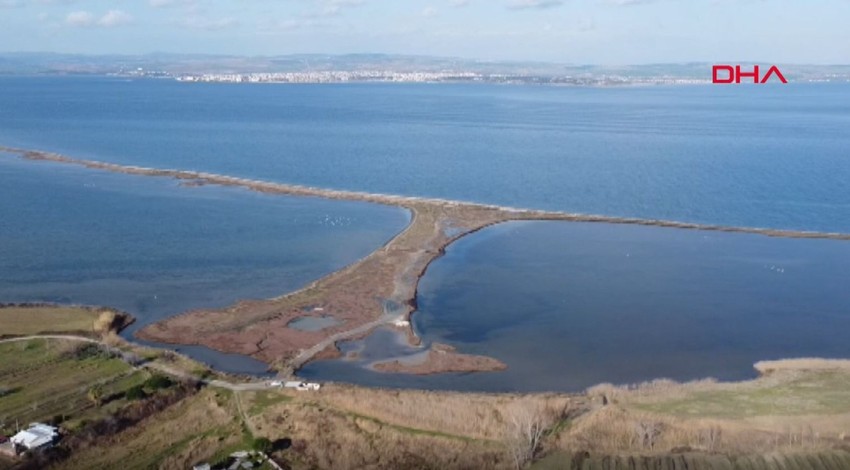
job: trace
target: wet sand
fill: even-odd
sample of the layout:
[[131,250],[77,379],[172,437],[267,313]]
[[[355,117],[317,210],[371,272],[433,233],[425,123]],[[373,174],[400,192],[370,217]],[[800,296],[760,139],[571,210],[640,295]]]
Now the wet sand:
[[[200,345],[227,353],[248,355],[270,364],[284,374],[292,373],[311,360],[338,356],[337,341],[363,338],[378,326],[402,324],[413,342],[417,339],[406,322],[415,310],[416,292],[419,280],[431,262],[443,254],[446,247],[458,239],[489,226],[508,221],[529,220],[578,221],[645,225],[686,229],[749,233],[777,237],[850,240],[850,234],[750,228],[521,209],[430,198],[420,198],[325,189],[260,181],[201,172],[138,167],[78,159],[54,153],[0,146],[0,151],[30,160],[77,165],[96,170],[145,176],[155,176],[179,179],[185,186],[216,185],[241,187],[264,193],[363,201],[406,208],[413,215],[410,225],[385,245],[366,257],[295,292],[276,298],[257,301],[243,301],[223,309],[190,311],[148,326],[136,333],[139,338],[163,343]],[[462,372],[496,370],[504,366],[495,359],[462,354],[437,347],[415,364],[393,361],[380,364],[376,369],[412,373]],[[333,318],[337,324],[317,331],[299,330],[290,326],[293,321],[310,316]]]

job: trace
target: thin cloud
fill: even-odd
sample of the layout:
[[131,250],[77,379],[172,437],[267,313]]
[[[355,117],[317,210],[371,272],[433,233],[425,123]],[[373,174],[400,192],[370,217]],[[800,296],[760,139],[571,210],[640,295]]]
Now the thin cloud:
[[0,8],[16,8],[23,7],[27,5],[50,5],[69,4],[74,3],[78,0],[0,0]]
[[543,9],[558,7],[564,3],[563,0],[514,0],[509,3],[508,8],[514,10]]
[[607,3],[612,4],[618,6],[628,6],[645,4],[654,3],[660,0],[607,0]]
[[93,14],[89,12],[85,11],[77,11],[69,13],[66,17],[65,23],[71,26],[80,27],[88,27],[93,26],[95,22],[95,18]]
[[129,24],[133,22],[134,18],[129,14],[121,10],[111,10],[99,17],[88,11],[75,11],[68,14],[65,19],[65,23],[70,26],[77,27],[102,27],[109,28]]
[[124,25],[132,23],[134,19],[131,15],[121,10],[111,10],[98,20],[98,25],[106,27],[112,27]]
[[329,28],[332,23],[315,18],[305,17],[297,17],[283,20],[263,20],[257,23],[257,29],[264,34],[274,34],[289,33],[306,30],[317,30]]
[[339,16],[344,9],[361,6],[365,4],[365,0],[313,0],[311,3],[315,5],[317,9],[313,11],[302,14],[301,16],[308,19],[325,18]]
[[196,0],[148,0],[148,4],[152,7],[157,8],[167,8],[182,5],[194,5]]
[[190,16],[183,21],[183,25],[191,29],[207,31],[218,31],[232,28],[238,26],[238,20],[232,17],[216,18],[209,18],[201,16]]

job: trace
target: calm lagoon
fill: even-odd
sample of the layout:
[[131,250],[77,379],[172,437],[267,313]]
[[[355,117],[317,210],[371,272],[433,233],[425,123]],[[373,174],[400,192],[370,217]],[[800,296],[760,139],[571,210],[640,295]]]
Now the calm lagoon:
[[798,357],[850,357],[850,243],[843,241],[772,238],[764,236],[624,225],[556,222],[515,222],[496,226],[461,239],[430,266],[419,287],[418,311],[413,314],[414,326],[425,342],[448,343],[462,352],[497,357],[510,367],[504,372],[416,377],[378,374],[361,368],[370,361],[415,352],[393,344],[385,331],[359,344],[361,361],[325,361],[306,366],[303,374],[312,378],[338,378],[371,385],[498,391],[578,390],[603,382],[625,384],[660,378],[686,380],[709,377],[732,381],[756,376],[752,365],[759,360]]
[[49,302],[111,306],[132,313],[138,321],[125,332],[128,336],[144,325],[191,309],[226,306],[241,299],[266,298],[288,293],[364,257],[400,232],[409,223],[409,214],[401,209],[362,203],[257,194],[244,189],[215,187],[182,187],[174,180],[108,173],[61,165],[25,161],[0,154],[0,302]]

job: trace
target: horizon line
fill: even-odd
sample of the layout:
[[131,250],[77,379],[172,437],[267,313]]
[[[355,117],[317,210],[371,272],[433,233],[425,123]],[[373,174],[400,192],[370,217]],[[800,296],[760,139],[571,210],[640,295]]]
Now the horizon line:
[[368,56],[391,57],[418,59],[435,59],[474,62],[482,64],[531,64],[573,67],[635,67],[685,65],[728,64],[751,64],[755,65],[768,64],[790,66],[843,67],[850,67],[850,63],[785,62],[779,61],[743,59],[727,59],[682,61],[630,63],[589,63],[563,62],[527,59],[487,59],[483,58],[429,54],[373,52],[300,52],[273,54],[242,54],[203,52],[180,52],[154,51],[142,53],[96,53],[47,51],[43,50],[31,51],[18,50],[16,51],[0,51],[0,57],[5,56],[22,55],[69,56],[93,58],[107,58],[111,57],[130,58],[140,58],[162,56],[185,57],[224,58],[249,58],[256,59],[290,57],[324,56],[329,58],[342,57],[363,57]]

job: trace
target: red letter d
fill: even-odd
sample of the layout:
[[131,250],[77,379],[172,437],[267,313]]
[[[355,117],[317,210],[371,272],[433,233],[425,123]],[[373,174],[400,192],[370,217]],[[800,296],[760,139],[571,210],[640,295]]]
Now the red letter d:
[[[732,66],[726,65],[713,65],[713,78],[712,82],[715,84],[729,84],[735,82],[735,70]],[[727,73],[727,77],[722,79],[718,76],[720,71],[724,71]]]

